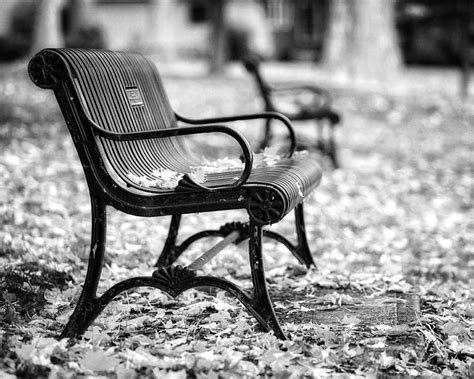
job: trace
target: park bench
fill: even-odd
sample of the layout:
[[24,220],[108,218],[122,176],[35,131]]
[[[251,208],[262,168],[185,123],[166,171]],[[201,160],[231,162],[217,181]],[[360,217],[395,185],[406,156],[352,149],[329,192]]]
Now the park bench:
[[[293,154],[295,150],[295,136],[290,123],[285,117],[273,112],[196,120],[188,119],[173,112],[154,63],[142,55],[91,49],[44,49],[34,56],[29,63],[28,71],[33,82],[41,88],[53,90],[83,167],[89,190],[92,212],[91,246],[88,267],[82,291],[76,307],[60,337],[81,336],[108,303],[121,293],[134,287],[147,286],[157,288],[175,297],[186,290],[196,287],[215,287],[226,291],[237,298],[267,331],[273,331],[280,338],[286,338],[274,311],[266,285],[262,254],[262,237],[271,238],[283,244],[300,262],[308,267],[315,265],[306,240],[302,199],[320,183],[321,171],[317,163],[306,156]],[[107,205],[131,215],[147,217],[171,216],[169,231],[162,251],[152,275],[127,279],[114,285],[98,297],[97,292],[106,246]],[[253,153],[249,143],[240,132],[223,124],[239,120],[262,119],[279,119],[288,129],[291,143],[284,157],[270,165],[253,165]],[[208,173],[204,182],[193,175],[192,168],[203,164],[185,135],[223,133],[233,138],[242,150],[243,165],[235,169]],[[199,273],[200,268],[222,248],[232,243],[238,243],[248,239],[252,290],[250,294],[229,280]],[[217,230],[205,230],[193,235],[178,245],[177,240],[181,219],[184,214],[229,210],[242,209],[248,213],[248,221],[228,222]],[[223,237],[217,245],[207,251],[189,266],[176,265],[175,261],[193,242],[208,236]],[[262,229],[266,225],[276,223],[293,210],[295,215],[296,244],[279,233]],[[158,184],[154,173],[157,169],[180,173],[178,184],[169,188]]]
[[[252,53],[243,58],[243,63],[248,72],[254,77],[257,86],[264,103],[265,111],[282,113],[292,121],[315,121],[317,126],[317,136],[316,143],[307,145],[299,142],[298,147],[303,149],[312,147],[317,149],[323,155],[328,157],[334,168],[339,168],[339,163],[334,132],[335,126],[341,122],[341,116],[332,107],[332,102],[330,94],[322,88],[313,85],[291,82],[269,84],[264,78],[261,72],[261,59]],[[269,144],[272,137],[271,119],[266,119],[265,135],[260,144],[262,149]]]

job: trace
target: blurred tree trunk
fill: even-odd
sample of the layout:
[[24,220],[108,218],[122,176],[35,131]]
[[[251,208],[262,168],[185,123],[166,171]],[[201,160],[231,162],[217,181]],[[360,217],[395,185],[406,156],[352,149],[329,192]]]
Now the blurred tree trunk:
[[63,47],[64,41],[61,29],[60,11],[61,13],[62,0],[40,0],[38,6],[38,11],[35,23],[32,45],[32,52],[34,53],[46,47]]
[[470,54],[471,49],[470,38],[470,21],[473,14],[473,10],[469,4],[469,0],[460,0],[455,3],[458,21],[460,26],[461,44],[461,65],[460,69],[461,73],[460,78],[460,95],[463,100],[468,99],[469,89],[471,59]]
[[323,62],[330,67],[341,67],[345,65],[349,56],[351,55],[348,50],[354,47],[349,43],[352,37],[354,27],[354,23],[352,21],[354,10],[353,11],[354,5],[351,0],[330,0],[329,17],[329,28],[326,37],[323,54]]
[[211,52],[211,71],[215,72],[221,70],[228,59],[240,59],[246,54],[250,52],[257,54],[263,57],[270,57],[274,54],[275,48],[272,33],[266,19],[264,8],[260,0],[213,0],[210,4],[212,13]]
[[215,73],[221,71],[225,65],[227,48],[227,38],[225,18],[225,12],[226,0],[215,0],[211,2],[211,21],[212,25],[211,40],[211,49],[210,72]]
[[69,16],[68,19],[69,23],[68,27],[67,34],[73,34],[78,32],[81,28],[85,26],[89,26],[92,22],[91,21],[92,14],[91,5],[91,0],[69,0],[68,9]]
[[349,79],[365,81],[389,81],[394,78],[401,67],[401,54],[397,39],[395,23],[394,0],[330,0],[330,22],[326,40],[323,61],[327,66],[336,71],[342,71]]
[[176,9],[175,9],[177,1],[173,0],[150,0],[149,3],[150,7],[148,29],[148,40],[145,44],[147,49],[149,50],[158,52],[162,58],[171,58],[176,55],[177,47],[177,39],[180,38],[179,33],[175,27],[175,23],[171,21],[176,17]]

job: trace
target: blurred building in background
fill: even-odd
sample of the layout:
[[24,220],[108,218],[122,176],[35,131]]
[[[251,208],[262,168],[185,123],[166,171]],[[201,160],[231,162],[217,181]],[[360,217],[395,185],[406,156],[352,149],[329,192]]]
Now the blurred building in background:
[[[4,60],[17,58],[30,52],[36,32],[34,27],[40,5],[49,2],[49,18],[55,18],[48,23],[57,23],[56,32],[65,45],[103,47],[120,50],[132,50],[159,53],[165,55],[189,55],[205,57],[212,53],[213,33],[225,31],[228,56],[236,58],[244,45],[249,45],[263,56],[270,56],[279,59],[309,59],[316,62],[321,58],[329,21],[329,2],[335,0],[0,0],[0,59]],[[462,54],[460,13],[451,1],[439,0],[396,0],[396,23],[405,62],[428,64],[458,64]],[[474,34],[474,24],[470,21],[468,36],[472,52],[472,41]],[[223,17],[225,28],[215,28],[216,17]],[[224,12],[216,13],[215,8],[225,3]]]

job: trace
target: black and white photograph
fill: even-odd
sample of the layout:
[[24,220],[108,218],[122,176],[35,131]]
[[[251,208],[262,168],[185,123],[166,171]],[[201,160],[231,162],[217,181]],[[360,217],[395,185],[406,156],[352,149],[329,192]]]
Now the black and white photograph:
[[64,379],[87,378],[139,379],[328,378],[474,378],[474,4],[467,0],[0,0],[0,378]]

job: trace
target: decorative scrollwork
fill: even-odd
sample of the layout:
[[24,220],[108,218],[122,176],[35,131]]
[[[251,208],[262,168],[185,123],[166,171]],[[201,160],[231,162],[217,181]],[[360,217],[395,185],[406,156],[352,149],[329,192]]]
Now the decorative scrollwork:
[[254,192],[250,197],[250,201],[249,212],[251,217],[256,221],[263,224],[271,224],[280,220],[283,215],[284,209],[284,203],[282,198],[274,191],[266,189],[262,191]]
[[58,55],[50,51],[42,51],[34,56],[31,60],[28,66],[28,70],[30,77],[35,84],[41,88],[50,89],[54,88],[62,77],[64,76],[66,69],[64,63]]
[[152,275],[156,279],[161,283],[173,289],[177,289],[183,284],[187,281],[192,279],[196,276],[196,272],[180,265],[173,266],[161,267],[154,271]]
[[233,243],[237,243],[241,242],[247,238],[248,238],[249,231],[248,227],[248,223],[236,222],[231,222],[225,224],[221,226],[219,230],[222,234],[223,236],[227,236],[229,234],[234,231],[238,231],[239,233],[239,238]]

